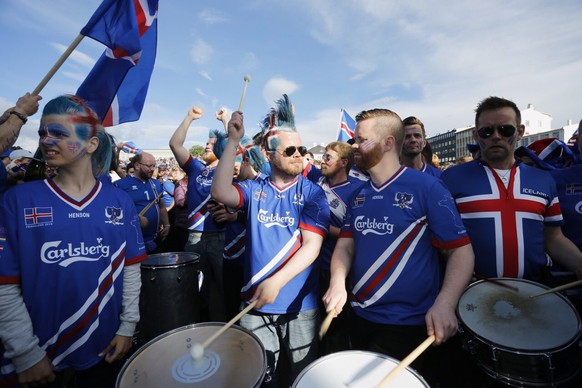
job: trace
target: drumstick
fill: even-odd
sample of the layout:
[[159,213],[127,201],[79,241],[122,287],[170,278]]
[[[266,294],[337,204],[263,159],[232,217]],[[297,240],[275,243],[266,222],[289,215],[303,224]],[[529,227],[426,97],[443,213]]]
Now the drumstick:
[[243,316],[255,307],[257,303],[256,299],[247,306],[233,318],[223,326],[216,332],[205,341],[201,344],[197,343],[192,346],[191,352],[192,358],[196,361],[201,359],[206,348],[222,334],[232,326]]
[[157,195],[156,198],[140,211],[138,215],[141,216],[142,216],[157,202],[163,193],[161,193]]
[[429,347],[435,340],[435,335],[431,335],[405,358],[393,369],[388,373],[378,385],[378,387],[382,387],[391,381],[403,370],[407,367]]
[[578,280],[573,282],[562,285],[533,295],[528,298],[534,298],[551,293],[557,292],[560,291],[578,286],[582,285],[582,280]]
[[503,287],[510,289],[516,292],[520,292],[518,288],[494,279],[485,277],[476,273],[473,273],[473,276],[477,279],[497,285]]
[[246,94],[247,86],[251,79],[250,75],[245,75],[244,78],[244,83],[243,90],[239,106],[238,111],[241,112],[243,107],[244,101]]
[[328,330],[333,319],[336,315],[335,311],[335,307],[334,309],[330,310],[327,315],[322,324],[319,333],[319,339],[321,340]]

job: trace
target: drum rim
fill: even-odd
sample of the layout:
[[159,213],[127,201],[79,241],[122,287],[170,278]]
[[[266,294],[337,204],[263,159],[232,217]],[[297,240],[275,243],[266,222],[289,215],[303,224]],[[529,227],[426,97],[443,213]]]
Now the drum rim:
[[[161,253],[157,253],[149,255],[145,260],[141,262],[141,268],[175,268],[183,266],[190,265],[193,263],[198,263],[200,259],[200,254],[193,252],[165,252]],[[191,256],[188,261],[186,261],[175,263],[171,263],[167,265],[161,264],[149,264],[147,263],[150,258],[157,257],[168,257],[173,255],[184,256]]]
[[[315,360],[303,369],[297,376],[292,385],[292,388],[296,388],[302,377],[306,374],[317,365],[329,359],[339,357],[350,354],[359,354],[372,355],[384,359],[397,362],[396,363],[397,366],[401,361],[385,354],[371,351],[359,350],[345,350],[341,351],[335,352],[319,358]],[[423,377],[413,368],[408,365],[405,369],[410,372],[416,377],[427,387],[430,387]]]
[[[480,335],[467,325],[462,318],[460,310],[460,304],[462,296],[471,288],[479,284],[485,283],[489,282],[486,280],[479,280],[467,286],[461,295],[457,304],[456,313],[459,323],[464,329],[468,331],[489,347],[494,347],[501,350],[506,350],[521,355],[531,355],[529,356],[541,355],[566,349],[579,340],[582,334],[580,333],[582,326],[581,318],[573,304],[563,295],[560,293],[555,293],[553,294],[559,297],[568,304],[577,319],[577,327],[576,334],[568,341],[566,343],[554,348],[538,349],[526,350],[518,348],[515,348],[492,341]],[[500,277],[498,278],[490,278],[497,281],[504,280],[527,283],[538,286],[547,290],[551,288],[540,283],[526,279],[516,278]]]
[[[203,322],[186,325],[161,334],[142,345],[139,349],[128,358],[120,370],[116,378],[115,387],[119,387],[121,380],[132,361],[152,344],[166,337],[179,332],[198,327],[219,326],[223,326],[227,323],[221,322]],[[259,346],[260,349],[263,356],[262,372],[256,387],[260,386],[265,376],[267,367],[267,359],[265,347],[256,334],[245,328],[235,324],[229,327],[243,332],[253,338]]]

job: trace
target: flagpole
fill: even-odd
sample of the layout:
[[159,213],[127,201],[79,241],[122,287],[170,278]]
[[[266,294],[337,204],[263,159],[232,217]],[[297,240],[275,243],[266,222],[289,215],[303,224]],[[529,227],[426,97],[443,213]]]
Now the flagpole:
[[[84,35],[80,33],[69,46],[49,71],[33,91],[31,95],[38,95],[70,55],[83,39]],[[113,3],[111,0],[106,6],[101,9],[97,9],[98,14],[94,14],[89,21],[89,24],[93,20],[91,24],[84,27],[85,28],[91,29],[96,23],[109,9]]]
[[33,89],[32,95],[38,95],[40,92],[54,75],[74,50],[77,47],[84,37],[85,35],[79,34],[75,39],[69,46],[53,66],[45,76],[34,90]]

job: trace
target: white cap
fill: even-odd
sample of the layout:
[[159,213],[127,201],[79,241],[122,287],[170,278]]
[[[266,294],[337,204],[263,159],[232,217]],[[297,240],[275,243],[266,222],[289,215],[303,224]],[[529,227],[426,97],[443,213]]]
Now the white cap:
[[34,155],[29,151],[24,149],[19,149],[12,152],[11,152],[9,156],[10,160],[17,160],[23,158],[30,158],[32,159]]

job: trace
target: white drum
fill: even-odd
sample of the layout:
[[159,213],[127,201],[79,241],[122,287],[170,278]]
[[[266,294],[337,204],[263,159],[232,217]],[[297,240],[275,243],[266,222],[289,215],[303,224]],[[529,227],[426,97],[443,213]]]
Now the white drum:
[[190,350],[195,343],[201,344],[221,328],[224,323],[202,323],[182,327],[156,337],[138,350],[124,365],[116,381],[116,387],[122,388],[197,387],[258,387],[263,380],[266,369],[266,355],[263,345],[253,333],[236,325],[229,328],[206,348],[201,360],[193,360]]
[[[309,365],[298,375],[293,385],[296,388],[324,388],[335,387],[368,388],[377,386],[391,370],[398,365],[399,361],[382,354],[364,351],[342,351],[322,357]],[[388,386],[395,387],[430,387],[413,368],[408,367],[396,376]]]
[[[479,281],[470,285],[460,298],[457,309],[464,346],[482,369],[493,378],[515,386],[533,386],[548,387],[567,380],[575,374],[581,364],[577,345],[580,332],[580,319],[573,305],[561,294],[553,293],[533,298],[529,297],[544,291],[549,287],[530,281],[521,279],[498,278],[495,282]],[[516,291],[499,285],[504,284],[518,289]]]

